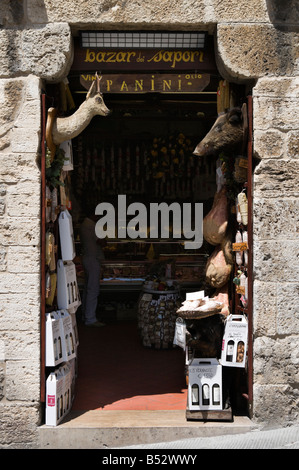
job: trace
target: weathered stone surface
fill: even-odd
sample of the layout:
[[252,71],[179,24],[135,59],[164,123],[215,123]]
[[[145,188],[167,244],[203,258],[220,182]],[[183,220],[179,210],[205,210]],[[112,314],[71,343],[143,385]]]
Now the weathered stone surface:
[[[255,336],[273,336],[277,334],[284,335],[294,335],[299,333],[298,284],[293,280],[298,279],[298,243],[290,242],[283,243],[283,247],[276,242],[260,242],[259,246],[262,250],[254,249],[254,268],[255,278],[253,299],[254,297],[254,328]],[[255,358],[255,364],[259,354],[257,350]]]
[[232,4],[230,0],[212,0],[207,8],[207,9],[211,8],[219,23],[223,22],[230,22],[228,23],[236,22],[240,23],[247,22],[269,22],[269,17],[267,9],[265,2],[258,0],[252,0],[249,4],[246,0],[242,0],[238,1],[233,9]]
[[255,198],[284,198],[291,197],[293,198],[298,197],[299,193],[298,183],[299,165],[298,160],[262,160],[255,169],[254,180],[254,194]]
[[0,272],[0,293],[23,293],[30,292],[34,293],[38,296],[40,279],[38,273],[25,273],[21,276],[15,273],[6,273]]
[[5,213],[6,209],[6,196],[0,198],[0,214],[2,217]]
[[272,282],[296,282],[299,277],[299,246],[298,241],[290,240],[281,240],[279,241],[255,241],[254,246],[254,260],[253,262],[254,276],[256,280]]
[[276,240],[293,240],[299,237],[299,222],[298,218],[299,208],[299,199],[286,199],[276,198],[274,199],[258,199],[254,200],[253,209],[253,227],[254,239],[259,241]]
[[36,182],[29,181],[19,182],[14,185],[9,185],[7,191],[7,215],[11,217],[34,217],[32,218],[40,217],[40,209],[39,205],[40,199],[40,187],[39,180]]
[[255,129],[269,130],[273,128],[284,132],[286,131],[290,131],[298,127],[299,110],[298,111],[299,99],[297,98],[285,97],[277,97],[273,98],[265,97],[257,97],[254,101],[254,111],[253,116]]
[[33,74],[41,78],[53,81],[59,81],[66,76],[71,65],[73,56],[70,27],[65,23],[52,23],[44,25],[33,25],[35,26],[19,29],[0,29],[0,77],[5,78],[12,77],[17,74]]
[[[126,22],[129,26],[129,30],[132,26],[139,27],[143,27],[155,24],[159,28],[167,26],[172,28],[177,25],[203,25],[206,21],[207,9],[205,0],[196,0],[178,2],[175,0],[162,0],[158,2],[134,0],[130,2],[122,2],[119,0],[95,0],[75,2],[67,0],[63,3],[58,3],[51,0],[45,0],[38,13],[34,9],[34,0],[28,0],[28,11],[31,21],[37,21],[39,17],[44,22],[47,16],[48,22],[69,22],[74,28],[78,29],[87,25],[92,28],[96,25],[112,25],[123,28]],[[205,29],[209,28],[209,24],[205,24]]]
[[9,246],[7,249],[7,272],[24,273],[35,273],[39,270],[40,258],[40,250],[39,246],[25,246],[21,247],[17,246]]
[[6,208],[6,185],[4,184],[0,184],[0,215],[3,216],[4,216]]
[[[0,81],[0,150],[6,149],[10,146],[13,132],[20,136],[20,142],[13,143],[13,150],[14,152],[19,144],[20,152],[23,152],[22,143],[28,142],[29,151],[36,153],[39,144],[38,139],[34,139],[34,132],[30,139],[28,136],[30,128],[34,129],[37,137],[40,134],[36,131],[40,126],[41,113],[40,94],[40,80],[32,75],[29,75],[27,78],[5,79]],[[1,164],[0,178],[3,170]]]
[[1,247],[0,250],[0,271],[6,271],[7,266],[6,255],[6,249],[5,247]]
[[277,333],[281,335],[292,335],[296,334],[299,335],[299,305],[298,301],[299,295],[299,283],[287,282],[289,283],[278,283],[277,288]]
[[255,339],[254,344],[254,361],[255,365],[254,370],[255,379],[256,383],[263,384],[284,385],[289,384],[298,383],[299,379],[299,370],[298,366],[299,362],[299,337],[294,335],[281,338],[260,337]]
[[5,343],[1,338],[0,343],[0,362],[2,362],[3,363],[3,367],[5,367]]
[[26,132],[24,128],[13,128],[10,133],[11,143],[11,151],[16,153],[20,153],[22,152],[31,154],[35,152],[36,153],[38,152],[40,143],[40,131],[37,130],[29,132]]
[[1,335],[5,343],[6,353],[6,360],[9,361],[10,360],[15,361],[22,360],[27,362],[30,368],[30,364],[37,363],[40,359],[39,347],[40,343],[40,335],[39,331],[27,331],[25,335],[23,331],[14,330],[13,332],[7,331],[2,331]]
[[257,281],[257,279],[254,283],[254,289],[253,296],[254,302],[253,309],[254,313],[253,318],[253,323],[255,336],[271,336],[275,335],[277,330],[276,327],[277,310],[276,301],[277,291],[277,287],[275,282],[271,282]]
[[[5,392],[5,384],[6,372],[6,368],[5,363],[2,363],[0,362],[0,403],[3,398],[4,398]],[[3,354],[1,351],[2,350],[1,346],[1,342],[0,340],[0,361],[4,361],[3,360]]]
[[18,116],[14,123],[15,127],[21,128],[28,132],[28,128],[36,129],[36,128],[40,127],[40,114],[41,112],[40,99],[36,100],[26,101],[22,107]]
[[35,448],[37,441],[38,443],[37,428],[40,422],[40,411],[38,405],[34,405],[17,402],[16,403],[7,405],[0,403],[0,447],[3,449],[7,448],[18,449]]
[[266,1],[267,8],[270,20],[275,24],[281,27],[283,24],[290,29],[294,29],[296,24],[298,25],[299,17],[299,5],[297,0],[291,0],[286,3],[279,0],[272,0],[270,1]]
[[27,292],[20,292],[8,293],[10,292],[0,293],[0,331],[28,330],[32,331],[36,330],[38,331],[40,327],[40,309],[39,298],[35,289],[28,289]]
[[254,399],[255,419],[259,422],[267,425],[268,426],[277,427],[289,425],[298,422],[299,414],[299,397],[298,388],[293,388],[292,386],[284,385],[266,385],[255,384],[253,389]]
[[160,2],[147,0],[143,2],[136,0],[129,2],[122,2],[118,0],[109,1],[105,0],[97,1],[95,0],[75,2],[68,0],[62,4],[53,3],[52,0],[39,1],[31,0],[27,0],[27,14],[30,21],[37,23],[41,23],[49,21],[61,21],[72,22],[76,21],[83,25],[87,25],[96,23],[111,22],[115,23],[123,21],[125,16],[127,23],[136,23],[145,21],[148,23],[155,22],[156,24],[183,23],[195,21],[205,21],[208,25],[210,22],[225,21],[234,22],[251,21],[256,21],[269,22],[269,14],[265,3],[261,0],[253,0],[249,3],[244,0],[240,0],[232,9],[232,4],[230,0],[211,0],[207,2],[206,0],[175,2],[176,1]]
[[274,98],[277,97],[283,97],[285,98],[292,97],[299,98],[299,76],[291,77],[268,77],[260,77],[253,89],[253,97],[261,96]]
[[2,152],[4,153],[0,153],[0,181],[11,184],[26,181],[30,181],[35,192],[39,190],[40,184],[40,169],[38,164],[36,160],[36,155],[31,153],[19,153],[21,154],[6,153]]
[[12,217],[10,218],[8,217],[4,220],[0,221],[0,244],[5,246],[12,245],[20,246],[33,245],[38,246],[40,241],[40,219],[29,218],[25,217],[17,217],[19,218]]
[[6,399],[12,401],[18,401],[39,402],[40,392],[39,358],[35,359],[33,357],[30,362],[22,360],[12,361],[8,360],[6,363]]
[[13,80],[1,80],[0,83],[0,136],[1,138],[13,127],[15,119],[17,118],[19,110],[22,104],[23,93],[24,89],[24,81],[20,79]]
[[296,130],[289,132],[287,136],[287,145],[286,156],[289,158],[299,158],[299,130]]
[[223,75],[227,78],[233,80],[241,80],[257,78],[267,75],[287,75],[292,76],[298,74],[298,66],[297,59],[299,43],[299,33],[282,31],[273,27],[272,25],[260,24],[218,24],[217,31],[217,41],[219,57],[218,64]]
[[256,130],[254,134],[254,149],[255,157],[260,159],[267,158],[283,158],[285,151],[285,134],[277,130],[270,130],[262,131]]

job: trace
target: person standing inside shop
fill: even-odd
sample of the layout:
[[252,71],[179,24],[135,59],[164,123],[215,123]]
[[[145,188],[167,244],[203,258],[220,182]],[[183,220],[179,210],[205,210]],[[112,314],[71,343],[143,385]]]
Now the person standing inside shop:
[[100,286],[100,282],[101,262],[104,258],[104,254],[101,245],[103,242],[97,238],[95,231],[96,222],[98,217],[94,213],[94,209],[88,211],[80,227],[80,238],[82,249],[82,263],[84,268],[85,278],[84,288],[82,301],[83,319],[86,326],[95,327],[101,327],[106,325],[98,321],[96,316]]

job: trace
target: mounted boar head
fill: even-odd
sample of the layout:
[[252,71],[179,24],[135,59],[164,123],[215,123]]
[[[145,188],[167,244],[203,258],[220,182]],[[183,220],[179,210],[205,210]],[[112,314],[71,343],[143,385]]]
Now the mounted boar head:
[[233,149],[241,146],[245,140],[247,133],[247,117],[246,106],[245,104],[240,108],[233,108],[225,113],[221,113],[208,133],[200,143],[196,147],[193,153],[194,155],[199,156],[217,155],[221,151],[228,149]]

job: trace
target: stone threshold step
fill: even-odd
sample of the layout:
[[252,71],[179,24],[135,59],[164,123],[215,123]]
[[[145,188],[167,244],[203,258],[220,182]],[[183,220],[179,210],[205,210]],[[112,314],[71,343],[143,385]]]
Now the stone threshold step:
[[44,425],[39,427],[39,441],[41,449],[105,449],[163,442],[196,437],[206,437],[245,433],[257,428],[247,416],[235,416],[232,422],[202,421],[187,421],[185,410],[156,411],[120,410],[91,410],[89,411],[71,411],[58,426],[48,426]]

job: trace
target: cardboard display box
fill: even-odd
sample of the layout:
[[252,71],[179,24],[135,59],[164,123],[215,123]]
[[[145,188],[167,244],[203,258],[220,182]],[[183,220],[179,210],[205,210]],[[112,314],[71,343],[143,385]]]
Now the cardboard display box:
[[223,406],[222,391],[222,367],[216,358],[194,358],[189,365],[188,401],[188,407],[190,411],[205,410],[222,410]]
[[68,313],[70,314],[72,321],[72,326],[74,334],[75,344],[76,348],[78,348],[79,344],[79,340],[78,327],[76,318],[76,314],[71,312]]
[[58,260],[57,265],[57,303],[59,309],[67,309],[72,311],[76,308],[81,304],[78,286],[77,281],[75,264],[71,261],[63,262],[63,260]]
[[60,319],[62,323],[63,337],[64,339],[62,343],[63,351],[63,357],[65,361],[68,361],[76,356],[76,340],[75,333],[73,327],[73,322],[72,317],[66,310],[62,310],[58,312]]
[[68,363],[57,369],[48,376],[46,384],[46,425],[56,426],[66,415],[71,410],[72,396],[72,370]]
[[60,213],[58,220],[59,226],[59,230],[61,249],[61,255],[63,261],[72,261],[76,255],[75,252],[74,235],[73,230],[72,217],[67,209]]
[[222,345],[221,359],[220,361],[223,366],[244,368],[246,364],[247,347],[248,335],[248,323],[244,315],[229,315],[226,320],[225,328],[224,333]]
[[63,345],[64,339],[63,326],[60,317],[56,311],[46,314],[46,347],[45,364],[47,367],[51,367],[56,366],[64,361],[65,359],[63,356]]
[[46,357],[45,362],[46,367],[54,367],[77,356],[76,352],[78,345],[78,339],[75,328],[76,326],[76,320],[75,315],[68,314],[67,310],[62,310],[58,311],[54,311],[46,314]]

